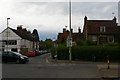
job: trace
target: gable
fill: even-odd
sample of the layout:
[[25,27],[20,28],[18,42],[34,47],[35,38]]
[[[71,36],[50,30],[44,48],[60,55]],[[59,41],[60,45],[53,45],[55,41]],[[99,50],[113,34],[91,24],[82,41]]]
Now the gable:
[[[6,28],[1,34],[0,32],[1,38],[2,36],[1,40],[8,40],[6,39],[13,40],[17,40],[22,38],[19,36],[9,28]],[[7,36],[8,36],[8,37],[7,38]]]

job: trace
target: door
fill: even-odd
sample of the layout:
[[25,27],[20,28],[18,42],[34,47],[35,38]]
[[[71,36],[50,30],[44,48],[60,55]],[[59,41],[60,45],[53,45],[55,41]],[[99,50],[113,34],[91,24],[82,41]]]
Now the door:
[[99,44],[103,45],[107,43],[107,37],[100,37],[99,40]]

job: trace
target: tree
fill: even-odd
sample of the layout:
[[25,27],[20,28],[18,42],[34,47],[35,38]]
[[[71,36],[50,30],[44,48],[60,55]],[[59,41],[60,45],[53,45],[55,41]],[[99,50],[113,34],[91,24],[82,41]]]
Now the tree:
[[36,29],[34,29],[32,34],[33,34],[34,39],[35,41],[39,41],[39,37],[38,32]]
[[84,46],[85,45],[84,41],[83,41],[79,39],[77,39],[76,42],[77,45],[80,46]]
[[53,45],[53,44],[52,40],[48,39],[47,38],[44,42],[46,46],[46,49],[50,49]]

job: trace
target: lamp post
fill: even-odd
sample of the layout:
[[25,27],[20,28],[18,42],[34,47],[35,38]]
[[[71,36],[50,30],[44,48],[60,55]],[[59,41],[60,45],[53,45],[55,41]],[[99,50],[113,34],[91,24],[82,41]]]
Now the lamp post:
[[[70,0],[69,5],[69,22],[70,20],[69,24],[70,28],[70,32],[69,35],[72,40],[71,28],[71,0]],[[71,46],[69,46],[69,57],[70,63],[72,59],[71,52]]]
[[8,20],[11,18],[7,18],[7,50],[8,52],[8,27],[9,23]]

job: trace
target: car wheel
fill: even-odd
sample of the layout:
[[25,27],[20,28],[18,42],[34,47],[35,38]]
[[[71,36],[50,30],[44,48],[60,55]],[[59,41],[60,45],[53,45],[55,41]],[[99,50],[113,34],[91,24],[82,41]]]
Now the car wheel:
[[23,64],[26,64],[26,62],[23,62]]
[[8,63],[6,60],[2,62],[7,63]]
[[17,65],[19,62],[20,64],[20,60],[16,60]]

